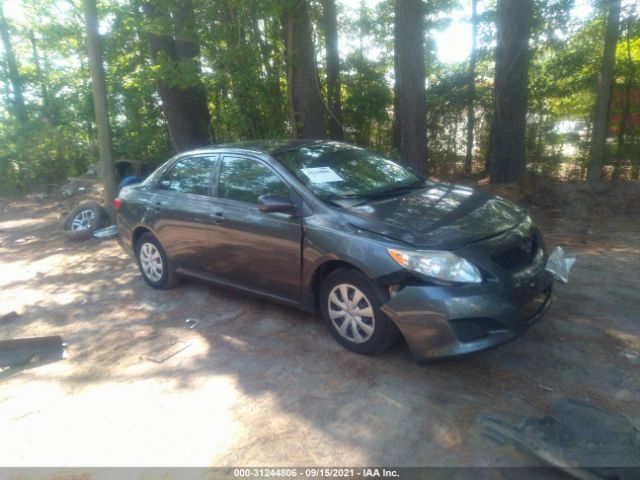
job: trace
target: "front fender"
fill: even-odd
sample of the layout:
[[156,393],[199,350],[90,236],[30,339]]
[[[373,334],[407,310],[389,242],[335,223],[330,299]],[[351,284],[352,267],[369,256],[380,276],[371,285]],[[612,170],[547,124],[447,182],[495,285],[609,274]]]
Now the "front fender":
[[302,243],[302,282],[304,294],[313,296],[313,282],[315,274],[322,265],[332,261],[338,261],[346,263],[360,270],[373,281],[377,278],[392,274],[400,270],[396,262],[391,258],[386,249],[390,247],[403,247],[376,238],[368,232],[362,231],[346,223],[338,227],[326,225],[317,219],[310,220],[306,219],[304,226],[304,233]]

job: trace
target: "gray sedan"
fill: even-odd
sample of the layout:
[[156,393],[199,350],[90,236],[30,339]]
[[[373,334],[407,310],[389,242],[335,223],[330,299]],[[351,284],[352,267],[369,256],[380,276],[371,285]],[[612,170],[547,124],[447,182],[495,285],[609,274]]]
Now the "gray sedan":
[[459,355],[486,349],[514,338],[538,319],[550,304],[553,278],[545,268],[547,256],[541,234],[523,209],[508,201],[461,186],[433,182],[380,155],[342,142],[293,140],[221,145],[176,155],[139,184],[123,188],[115,202],[122,245],[135,256],[145,281],[153,288],[168,289],[184,276],[231,288],[313,312],[319,310],[332,336],[347,349],[362,354],[378,354],[390,348],[402,334],[417,360]]

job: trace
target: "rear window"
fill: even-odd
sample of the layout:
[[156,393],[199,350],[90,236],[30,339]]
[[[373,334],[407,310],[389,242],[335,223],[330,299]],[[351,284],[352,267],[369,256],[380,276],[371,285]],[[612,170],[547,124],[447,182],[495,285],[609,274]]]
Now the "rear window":
[[199,195],[210,195],[213,170],[215,163],[215,157],[203,156],[185,158],[177,162],[174,167],[165,173],[159,183],[159,189],[183,193]]

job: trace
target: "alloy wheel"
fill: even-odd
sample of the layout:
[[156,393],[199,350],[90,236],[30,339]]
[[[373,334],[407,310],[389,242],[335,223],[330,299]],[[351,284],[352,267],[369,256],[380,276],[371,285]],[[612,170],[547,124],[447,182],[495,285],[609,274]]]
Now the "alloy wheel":
[[83,231],[91,229],[94,225],[96,220],[96,216],[92,209],[86,209],[80,211],[73,219],[71,223],[70,230],[74,232]]

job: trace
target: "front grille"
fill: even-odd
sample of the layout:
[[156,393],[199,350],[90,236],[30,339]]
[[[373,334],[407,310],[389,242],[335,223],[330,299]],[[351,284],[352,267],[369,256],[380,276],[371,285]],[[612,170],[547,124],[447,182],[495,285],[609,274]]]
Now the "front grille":
[[491,256],[492,260],[506,270],[512,272],[521,270],[529,266],[533,261],[540,246],[540,241],[538,233],[533,231],[529,239],[523,240],[516,245],[514,245],[498,253]]
[[456,335],[461,342],[470,342],[482,339],[492,333],[508,330],[503,324],[491,318],[486,318],[483,317],[477,318],[456,319],[449,321]]

